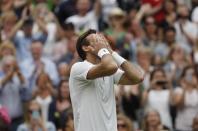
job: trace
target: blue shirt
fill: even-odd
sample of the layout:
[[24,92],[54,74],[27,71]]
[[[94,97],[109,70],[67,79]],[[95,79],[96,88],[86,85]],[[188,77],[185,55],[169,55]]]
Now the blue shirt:
[[[21,83],[17,76],[13,76],[13,78],[6,83],[4,85],[0,84],[0,104],[1,104],[7,108],[9,114],[12,119],[15,118],[23,116],[22,102],[23,100],[27,100],[29,98],[26,96],[29,96],[28,93],[27,83],[26,82],[23,84]],[[2,80],[4,77],[5,76],[4,73],[1,72],[0,80]]]
[[33,40],[39,40],[43,42],[44,43],[46,41],[47,37],[48,36],[44,35],[39,34],[37,35],[28,37],[26,36],[15,36],[14,41],[15,46],[16,48],[17,58],[19,61],[23,61],[23,60],[31,58],[31,56],[30,47]]
[[[29,82],[30,85],[29,85],[31,89],[35,88],[35,82],[37,78],[36,74],[35,73],[36,65],[33,59],[31,58],[32,59],[28,59],[22,62],[22,64],[20,65],[22,72],[24,76]],[[59,81],[59,79],[57,69],[55,63],[53,62],[49,59],[45,58],[41,58],[41,60],[44,65],[44,71],[48,74],[54,85],[57,85]]]

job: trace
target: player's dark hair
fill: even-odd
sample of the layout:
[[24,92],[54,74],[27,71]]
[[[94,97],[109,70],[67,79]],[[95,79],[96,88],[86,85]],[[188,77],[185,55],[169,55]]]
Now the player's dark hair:
[[82,47],[84,46],[88,46],[89,45],[89,41],[86,39],[88,35],[89,36],[91,34],[96,34],[96,30],[90,29],[84,33],[80,36],[79,37],[76,44],[76,49],[78,53],[78,54],[82,60],[85,60],[86,58],[86,54],[83,50]]

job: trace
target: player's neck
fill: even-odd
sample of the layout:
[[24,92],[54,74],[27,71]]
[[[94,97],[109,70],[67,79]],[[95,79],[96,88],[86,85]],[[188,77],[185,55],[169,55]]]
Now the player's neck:
[[97,64],[101,61],[100,60],[99,58],[95,56],[90,54],[89,56],[87,53],[86,59],[87,61],[93,64]]

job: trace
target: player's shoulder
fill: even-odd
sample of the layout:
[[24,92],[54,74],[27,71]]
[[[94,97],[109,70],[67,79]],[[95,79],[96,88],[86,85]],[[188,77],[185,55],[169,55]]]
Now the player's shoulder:
[[87,67],[91,66],[92,64],[86,61],[81,61],[83,62],[76,62],[76,63],[72,65],[71,69],[71,73],[78,72],[80,72],[87,69]]

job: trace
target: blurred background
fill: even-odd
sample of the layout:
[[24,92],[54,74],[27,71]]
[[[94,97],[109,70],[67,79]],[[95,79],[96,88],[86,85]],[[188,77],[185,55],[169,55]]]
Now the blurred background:
[[0,3],[0,131],[70,131],[74,131],[72,108],[70,98],[68,81],[70,69],[72,64],[80,60],[76,52],[75,44],[79,35],[90,28],[95,29],[103,34],[108,40],[113,50],[117,52],[126,59],[141,66],[146,73],[145,79],[142,84],[130,86],[116,86],[115,89],[117,105],[118,122],[117,126],[119,131],[160,131],[164,130],[189,131],[198,131],[198,0],[1,0]]

